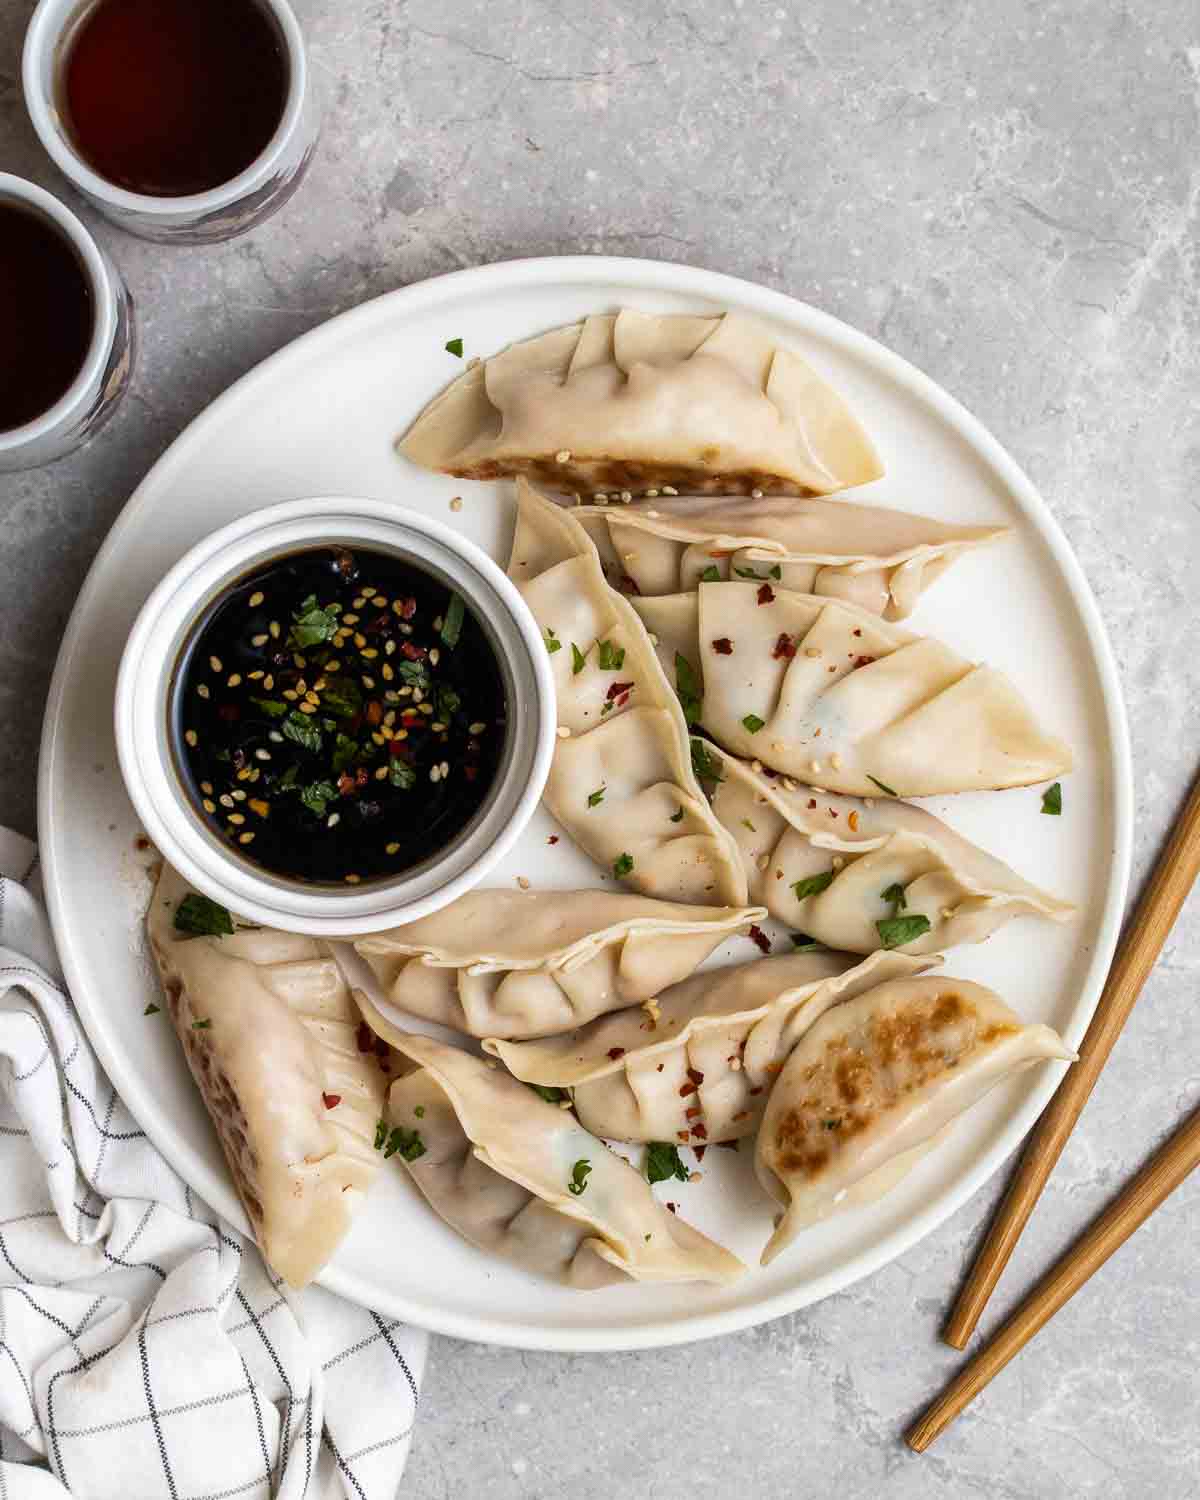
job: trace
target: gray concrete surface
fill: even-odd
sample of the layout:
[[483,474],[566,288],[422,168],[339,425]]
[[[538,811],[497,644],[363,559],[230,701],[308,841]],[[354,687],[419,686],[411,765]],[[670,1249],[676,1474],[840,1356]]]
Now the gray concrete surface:
[[[547,251],[636,253],[732,271],[806,298],[889,343],[951,389],[1011,447],[1061,518],[1101,601],[1130,703],[1137,774],[1137,870],[1144,872],[1200,758],[1200,450],[1197,210],[1200,197],[1200,16],[1194,0],[925,0],[823,0],[774,5],[745,0],[302,0],[330,111],[322,150],[305,190],[279,218],[224,248],[168,251],[101,230],[129,277],[141,311],[142,356],[133,397],[88,453],[42,472],[0,480],[0,818],[32,832],[37,728],[59,636],[91,557],[134,483],[180,429],[234,378],[301,332],[371,295],[454,267]],[[675,1351],[603,1358],[537,1356],[437,1340],[404,1493],[422,1497],[777,1497],[1190,1497],[1200,1493],[1200,1299],[1196,1271],[1200,1186],[1185,1186],[928,1457],[909,1456],[897,1434],[958,1362],[936,1339],[941,1316],[999,1189],[998,1182],[898,1264],[817,1308],[739,1336]],[[990,1325],[1199,1096],[1200,911],[1194,903],[1180,924],[1005,1281]],[[22,112],[17,71],[30,0],[0,0],[0,165],[61,188]]]

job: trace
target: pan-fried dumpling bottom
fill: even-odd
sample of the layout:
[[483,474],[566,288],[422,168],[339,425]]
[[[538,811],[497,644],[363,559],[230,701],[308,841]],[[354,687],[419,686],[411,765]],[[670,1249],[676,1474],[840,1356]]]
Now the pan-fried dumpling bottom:
[[849,795],[875,796],[885,786],[901,797],[1006,788],[1047,780],[1072,768],[1070,748],[1043,732],[1013,684],[998,670],[968,662],[937,640],[916,635],[845,603],[791,592],[770,583],[702,582],[695,593],[630,601],[654,638],[665,670],[676,672],[676,652],[700,669],[704,687],[700,723],[728,751],[760,762],[796,779]]
[[593,859],[645,896],[700,905],[745,906],[746,882],[733,840],[714,818],[693,774],[687,728],[674,692],[664,676],[645,631],[628,602],[606,584],[594,546],[572,515],[518,480],[518,519],[509,569],[548,644],[556,688],[559,736],[543,800],[554,817]]
[[1008,534],[1004,527],[958,527],[900,511],[852,504],[846,501],[779,497],[661,496],[617,506],[582,506],[573,510],[597,547],[606,576],[615,588],[648,598],[694,590],[703,578],[735,579],[749,576],[799,592],[841,599],[892,621],[909,615],[920,596],[961,554]]
[[190,889],[176,871],[164,866],[147,915],[148,940],[159,971],[169,1011],[195,1081],[218,1134],[236,1186],[266,1260],[291,1286],[304,1286],[322,1269],[347,1231],[379,1164],[373,1141],[387,1083],[374,1055],[360,1053],[355,1040],[360,1018],[337,965],[318,941],[267,929],[242,929],[229,936],[188,936],[173,927],[175,911]]
[[551,1035],[580,1025],[608,1011],[640,1004],[694,971],[727,937],[766,916],[766,909],[682,906],[633,895],[593,890],[520,893],[497,890],[473,891],[431,916],[355,942],[356,950],[370,965],[393,1004],[409,1012],[478,1037],[522,1038]]
[[[890,797],[867,800],[847,798],[797,784],[790,778],[771,777],[712,749],[708,754],[724,776],[711,795],[714,812],[739,845],[752,899],[766,906],[771,916],[835,949],[866,954],[883,945],[876,922],[898,915],[926,917],[930,929],[901,947],[907,953],[925,953],[982,941],[1015,915],[1038,915],[1059,923],[1069,920],[1076,908],[1026,882],[1016,872],[922,809]],[[812,894],[797,896],[797,885],[818,881]],[[895,897],[897,886],[903,891],[902,908]]]
[[486,1040],[484,1049],[500,1057],[515,1076],[532,1084],[571,1088],[578,1117],[591,1130],[609,1139],[707,1144],[749,1136],[757,1127],[771,1082],[800,1036],[829,1008],[895,977],[919,974],[941,960],[880,952],[858,962],[842,954],[805,952],[697,974],[664,992],[648,1011],[627,1011],[604,1017],[568,1035],[520,1043]]
[[626,308],[616,315],[599,315],[512,346],[464,373],[428,405],[398,445],[400,453],[424,467],[465,478],[487,479],[524,474],[560,491],[620,492],[669,487],[709,493],[828,493],[877,479],[884,471],[867,435],[836,392],[797,355],[777,346],[768,328],[739,313],[712,317],[646,315]]
[[761,1259],[764,1266],[788,1246],[799,1232],[855,1201],[866,1201],[872,1188],[887,1190],[900,1178],[898,1167],[914,1164],[921,1147],[1004,1078],[1045,1059],[1074,1060],[1074,1055],[1048,1025],[1026,1025],[989,989],[962,980],[935,977],[901,980],[884,985],[824,1015],[797,1044],[771,1092],[756,1146],[756,1173],[763,1188],[784,1210]]
[[[465,1239],[530,1271],[582,1290],[628,1281],[727,1283],[746,1271],[742,1262],[673,1214],[656,1199],[645,1179],[564,1111],[482,1059],[434,1040],[398,1031],[363,995],[357,995],[364,1017],[377,1034],[419,1067],[393,1084],[388,1101],[389,1124],[405,1133],[400,1152],[412,1177],[434,1210]],[[589,1165],[577,1195],[569,1190],[581,1161]]]

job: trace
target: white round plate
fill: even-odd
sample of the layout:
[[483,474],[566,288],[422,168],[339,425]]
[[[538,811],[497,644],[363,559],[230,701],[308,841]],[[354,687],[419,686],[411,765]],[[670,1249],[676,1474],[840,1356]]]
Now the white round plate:
[[[514,340],[623,304],[661,313],[742,309],[763,319],[841,390],[873,434],[889,472],[860,496],[958,522],[1008,522],[1011,539],[961,560],[922,602],[913,625],[1009,672],[1051,730],[1073,744],[1078,768],[1064,780],[1063,816],[1043,817],[1038,789],[932,799],[931,808],[1041,885],[1079,904],[1078,920],[1063,928],[1030,919],[1015,921],[983,946],[952,951],[948,971],[993,985],[1027,1019],[1048,1021],[1077,1044],[1093,1012],[1116,938],[1128,876],[1132,798],[1127,736],[1117,677],[1094,600],[1061,532],[1027,478],[971,415],[905,361],[831,317],[781,294],[707,271],[637,260],[568,258],[507,263],[449,275],[384,296],[309,333],[238,382],[176,441],[132,496],[95,562],[67,630],[50,696],[40,765],[40,827],[47,893],[62,960],[78,1009],[110,1077],[151,1138],[196,1191],[236,1223],[246,1222],[166,1017],[142,1016],[157,987],[141,940],[145,857],[134,853],[138,830],[117,770],[111,722],[115,669],[135,612],[167,569],[200,537],[254,508],[307,495],[345,493],[394,501],[456,525],[499,560],[506,560],[514,510],[509,487],[447,480],[401,463],[392,442],[430,398],[463,369],[443,345],[461,336],[468,355],[487,355]],[[1053,1064],[993,1092],[886,1200],[816,1227],[766,1271],[756,1268],[772,1215],[754,1184],[749,1151],[709,1150],[700,1183],[660,1185],[658,1194],[755,1268],[731,1288],[625,1286],[582,1294],[540,1282],[474,1250],[436,1219],[399,1168],[383,1178],[322,1283],[379,1310],[451,1335],[511,1345],[577,1351],[666,1345],[735,1330],[793,1310],[847,1286],[904,1251],[956,1209],[1019,1143],[1062,1075]],[[510,886],[519,875],[554,888],[600,884],[599,872],[540,812],[491,883]],[[722,962],[756,956],[744,937],[722,952]]]

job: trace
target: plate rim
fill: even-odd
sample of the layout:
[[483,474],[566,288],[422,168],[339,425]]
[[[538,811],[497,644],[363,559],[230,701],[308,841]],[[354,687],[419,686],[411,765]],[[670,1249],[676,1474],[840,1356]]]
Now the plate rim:
[[[235,403],[273,375],[277,365],[380,315],[380,306],[420,308],[468,287],[475,294],[519,289],[531,283],[571,285],[594,281],[718,302],[725,300],[804,326],[883,373],[908,394],[931,408],[989,468],[1037,528],[1067,586],[1093,656],[1111,749],[1113,841],[1108,888],[1093,951],[1080,989],[1089,999],[1085,1017],[1068,1029],[1067,1042],[1077,1045],[1094,1015],[1119,934],[1130,878],[1133,806],[1132,759],[1126,710],[1116,662],[1095,595],[1056,517],[1020,465],[978,418],[921,369],[859,329],[791,295],[723,272],[637,257],[575,255],[520,258],[461,269],[394,289],[326,319],[253,366],[192,419],[148,469],[118,514],[92,562],[64,630],[48,694],[39,752],[37,822],[46,902],[63,972],[79,1017],[103,1067],[145,1134],[186,1182],[177,1149],[165,1150],[159,1126],[164,1112],[153,1108],[105,1035],[102,1006],[89,1003],[86,969],[72,938],[54,850],[60,811],[53,806],[52,783],[67,676],[108,558],[148,504],[148,492],[187,461],[189,449]],[[971,1169],[936,1201],[850,1260],[795,1288],[727,1310],[607,1329],[516,1326],[414,1304],[333,1265],[324,1268],[317,1284],[348,1299],[443,1335],[507,1347],[572,1353],[607,1352],[676,1346],[749,1328],[801,1309],[848,1288],[907,1251],[957,1211],[1018,1147],[1062,1079],[1062,1070],[1047,1069]],[[216,1209],[246,1231],[245,1214]]]

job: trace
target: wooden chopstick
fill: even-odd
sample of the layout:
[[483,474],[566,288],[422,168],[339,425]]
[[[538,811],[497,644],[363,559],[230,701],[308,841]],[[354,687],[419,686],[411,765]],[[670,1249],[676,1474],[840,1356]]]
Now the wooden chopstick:
[[1079,1060],[1069,1071],[1036,1125],[984,1244],[964,1284],[942,1336],[953,1348],[964,1349],[991,1295],[1157,958],[1200,869],[1200,783],[1198,779],[1135,911],[1124,932],[1109,977],[1080,1050]]
[[996,1334],[965,1367],[905,1436],[909,1447],[922,1453],[1013,1357],[1137,1229],[1200,1162],[1200,1110],[1196,1111],[1164,1144],[1104,1212],[1094,1222]]

